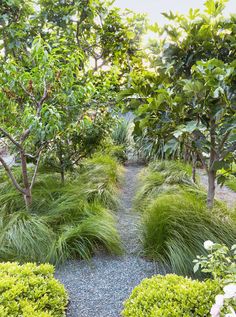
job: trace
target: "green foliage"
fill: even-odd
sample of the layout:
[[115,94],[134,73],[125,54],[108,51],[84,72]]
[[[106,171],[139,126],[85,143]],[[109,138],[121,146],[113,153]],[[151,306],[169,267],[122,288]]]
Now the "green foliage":
[[211,273],[213,279],[218,281],[223,289],[224,294],[220,294],[215,297],[215,302],[211,310],[211,315],[220,317],[221,316],[234,316],[236,307],[236,245],[233,245],[230,249],[225,245],[213,243],[213,242],[209,240],[204,242],[204,247],[208,252],[207,256],[197,256],[197,260],[194,260],[195,264],[194,269],[196,272],[199,268],[204,273]]
[[27,214],[24,210],[24,203],[21,197],[11,185],[6,180],[2,185],[1,189],[3,193],[1,199],[4,204],[0,213],[0,242],[0,260],[32,261],[43,262],[48,261],[58,264],[70,258],[78,258],[89,259],[97,248],[103,247],[110,253],[121,253],[120,240],[116,229],[113,211],[118,207],[118,185],[121,180],[122,169],[115,160],[107,156],[97,155],[90,159],[84,160],[82,165],[78,171],[68,177],[66,185],[62,186],[58,174],[39,174],[33,192],[34,197],[30,211]]
[[141,186],[139,188],[135,198],[135,206],[137,210],[142,210],[146,208],[147,204],[159,195],[166,192],[170,193],[175,192],[183,188],[186,190],[197,189],[198,187],[193,182],[191,178],[191,168],[190,166],[179,161],[154,161],[146,168],[140,176],[140,182]]
[[[119,86],[128,80],[126,75],[132,66],[141,61],[141,54],[139,49],[141,37],[145,28],[145,19],[143,15],[126,11],[122,15],[119,9],[113,6],[111,1],[96,0],[86,1],[77,0],[70,2],[66,1],[42,0],[31,1],[3,0],[0,11],[0,35],[1,39],[0,72],[0,132],[12,152],[20,157],[23,184],[17,183],[8,166],[0,155],[0,160],[13,184],[21,194],[28,209],[32,204],[32,191],[37,174],[39,161],[43,161],[45,169],[60,173],[62,185],[66,177],[66,172],[71,172],[83,158],[91,156],[111,132],[116,120],[117,107],[116,96]],[[35,164],[35,171],[33,178],[29,178],[27,165],[29,161]]]
[[186,278],[179,276],[169,274],[171,275],[162,276],[158,275],[153,277],[150,279],[144,279],[133,291],[131,295],[124,305],[124,309],[121,316],[128,317],[165,317],[174,316],[178,317],[183,316],[189,316],[198,317],[206,316],[210,317],[210,309],[214,301],[214,296],[220,291],[220,287],[217,281],[207,280],[203,282]]
[[144,250],[151,258],[158,259],[162,262],[174,272],[180,274],[189,275],[193,275],[192,264],[193,259],[199,254],[203,254],[205,251],[203,247],[203,242],[208,239],[229,245],[233,244],[236,232],[236,227],[230,218],[225,209],[221,210],[217,206],[211,214],[207,209],[202,194],[195,192],[180,192],[176,194],[172,193],[162,194],[147,207],[143,215],[143,236]]
[[234,245],[230,248],[225,245],[221,244],[214,243],[209,240],[204,242],[204,247],[209,253],[205,256],[197,256],[197,259],[193,261],[195,262],[194,270],[196,271],[200,269],[203,273],[211,273],[212,277],[216,279],[220,280],[227,284],[236,282],[236,261],[235,263],[236,255],[236,245]]
[[131,130],[131,123],[122,118],[123,119],[117,119],[117,120],[113,122],[113,127],[109,136],[100,144],[99,151],[105,155],[108,155],[117,159],[119,162],[124,163],[126,162],[128,158],[128,154],[130,150],[132,145]]
[[1,215],[0,254],[1,261],[15,260],[28,261],[44,262],[48,253],[49,253],[51,245],[55,237],[52,228],[49,227],[45,221],[39,217],[35,215],[30,215],[24,212],[19,211],[13,214],[8,215],[3,213],[1,210]]
[[0,263],[0,315],[3,317],[13,316],[11,317],[45,317],[56,316],[61,317],[65,316],[65,311],[68,301],[68,297],[64,288],[53,276],[54,270],[53,266],[46,264],[38,266],[36,264],[28,263],[21,266],[16,263],[8,263]]
[[228,178],[225,183],[227,187],[228,187],[232,190],[236,192],[236,177],[234,176],[232,176]]
[[[235,159],[234,152],[236,148],[235,129],[236,118],[235,111],[235,52],[230,48],[235,45],[235,18],[232,14],[230,18],[223,16],[223,11],[226,1],[209,0],[205,2],[205,12],[191,9],[187,16],[172,12],[163,14],[168,20],[167,24],[162,27],[156,24],[149,29],[157,33],[156,39],[151,39],[146,56],[147,60],[146,67],[142,66],[134,69],[130,75],[131,79],[127,90],[122,95],[126,102],[127,111],[133,110],[135,114],[135,121],[134,135],[140,146],[145,152],[145,159],[153,158],[168,159],[172,158],[182,159],[195,165],[198,160],[209,173],[208,207],[212,209],[214,198],[214,186],[209,185],[216,182],[216,171],[223,168],[228,169]],[[225,177],[217,178],[221,183],[225,182]]]
[[[117,233],[113,216],[107,211],[98,206],[92,206],[89,208],[93,208],[93,212],[82,221],[78,222],[74,226],[66,225],[60,227],[61,233],[52,247],[49,258],[52,263],[60,263],[68,259],[75,258],[90,259],[94,251],[101,246],[111,253],[120,254],[121,250],[119,237]],[[85,210],[85,212],[92,212],[89,210]]]
[[142,212],[142,226],[144,251],[146,255],[161,262],[172,271],[179,274],[189,275],[193,275],[192,262],[198,254],[204,253],[203,242],[208,239],[229,245],[233,243],[236,232],[236,227],[235,222],[231,219],[231,215],[223,204],[217,202],[214,210],[210,214],[205,205],[206,197],[205,191],[191,180],[191,167],[179,161],[154,161],[146,168],[141,176],[140,183],[141,184],[135,199],[135,209]]
[[116,125],[114,129],[113,129],[111,137],[115,145],[121,145],[128,146],[130,142],[129,138],[130,122],[129,122],[124,119],[121,120],[116,123]]

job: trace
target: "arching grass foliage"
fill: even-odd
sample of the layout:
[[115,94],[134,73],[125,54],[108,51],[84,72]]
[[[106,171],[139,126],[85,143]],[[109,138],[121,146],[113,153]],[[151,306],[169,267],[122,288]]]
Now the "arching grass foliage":
[[0,210],[0,260],[5,261],[10,260],[25,261],[48,262],[57,264],[71,258],[89,259],[97,248],[103,247],[111,253],[121,253],[119,236],[116,229],[113,215],[119,203],[118,198],[119,185],[122,175],[122,169],[115,160],[107,156],[96,155],[92,158],[84,160],[83,164],[73,175],[69,175],[66,183],[62,186],[58,174],[40,174],[33,190],[33,204],[30,212],[26,212],[21,197],[7,181],[3,182],[0,187],[0,200],[2,208]]
[[160,261],[169,270],[176,273],[186,275],[193,275],[193,261],[197,255],[206,253],[203,247],[204,241],[211,240],[220,243],[224,243],[229,246],[234,243],[236,235],[236,226],[231,213],[223,203],[216,202],[214,209],[210,212],[206,207],[206,193],[201,187],[191,181],[190,172],[189,167],[179,162],[168,162],[154,162],[146,169],[141,177],[141,185],[136,197],[135,206],[137,210],[142,212],[142,227],[144,251],[147,256],[153,259]]

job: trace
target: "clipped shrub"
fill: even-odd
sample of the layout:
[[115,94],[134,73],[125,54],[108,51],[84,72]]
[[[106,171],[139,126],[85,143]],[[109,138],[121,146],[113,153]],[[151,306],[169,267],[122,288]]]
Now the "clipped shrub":
[[61,317],[65,316],[65,311],[68,300],[67,294],[63,286],[53,277],[54,269],[52,265],[46,264],[37,266],[36,264],[30,263],[21,266],[16,263],[11,263],[0,263],[0,316],[3,317],[50,317],[54,316],[57,317]]
[[236,230],[235,223],[231,220],[230,216],[225,208],[218,206],[211,212],[206,208],[205,200],[202,197],[201,193],[184,191],[180,191],[175,194],[174,193],[162,194],[152,201],[147,207],[142,217],[143,233],[143,241],[145,253],[151,258],[159,260],[173,272],[178,274],[193,275],[192,262],[198,254],[206,254],[203,244],[205,240],[211,240],[219,243],[223,243],[229,246],[233,244],[236,234]]
[[164,276],[158,275],[153,277],[150,279],[144,279],[133,291],[130,297],[124,304],[124,309],[122,313],[122,317],[204,317],[210,316],[210,310],[213,303],[215,295],[220,291],[220,287],[217,281],[207,280],[203,282],[171,274]]

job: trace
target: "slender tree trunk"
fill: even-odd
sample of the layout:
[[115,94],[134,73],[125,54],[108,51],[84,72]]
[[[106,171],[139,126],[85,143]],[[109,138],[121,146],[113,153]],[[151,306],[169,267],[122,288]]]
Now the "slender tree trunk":
[[208,173],[208,188],[207,201],[207,205],[209,209],[212,209],[214,204],[215,190],[215,186],[216,172],[214,170],[210,170]]
[[20,152],[21,160],[22,176],[23,180],[24,190],[24,198],[27,211],[30,207],[32,203],[32,194],[30,186],[29,178],[28,177],[27,164],[26,157],[23,151]]
[[59,144],[58,148],[59,146],[58,156],[60,164],[60,168],[61,182],[63,186],[65,182],[65,163],[63,157],[62,145],[60,142]]
[[214,164],[217,160],[216,141],[216,124],[215,119],[211,119],[210,122],[210,139],[211,143],[210,154],[209,164],[208,175],[208,188],[207,201],[207,205],[209,209],[212,209],[214,204],[215,190],[216,172],[214,169]]
[[60,176],[61,174],[61,182],[63,186],[65,182],[65,172],[64,167],[65,166],[61,165]]
[[196,182],[196,170],[197,156],[196,154],[193,154],[192,163],[192,179],[195,184]]

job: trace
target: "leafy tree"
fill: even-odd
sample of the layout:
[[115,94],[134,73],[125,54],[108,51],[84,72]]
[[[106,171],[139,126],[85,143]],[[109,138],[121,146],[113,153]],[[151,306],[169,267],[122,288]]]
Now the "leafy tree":
[[[188,16],[170,13],[164,15],[171,21],[161,29],[157,24],[151,27],[152,31],[156,31],[160,36],[157,41],[152,40],[149,49],[149,71],[141,71],[141,75],[134,71],[131,89],[126,94],[133,96],[130,101],[131,108],[136,109],[136,126],[134,131],[136,135],[142,135],[157,153],[163,157],[171,153],[172,157],[187,158],[191,160],[195,167],[197,159],[201,161],[207,172],[209,181],[208,188],[208,205],[211,209],[213,204],[217,171],[222,168],[229,169],[232,162],[235,158],[234,152],[236,148],[235,129],[236,125],[235,96],[235,29],[236,21],[234,16],[228,19],[223,16],[224,5],[228,1],[222,0],[208,0],[205,4],[205,12],[201,13],[197,10],[191,9]],[[221,176],[218,181],[223,182],[225,178]]]
[[[1,9],[1,19],[0,34],[3,39],[3,54],[0,59],[5,59],[0,68],[1,96],[2,107],[0,113],[1,123],[0,127],[3,136],[11,146],[13,153],[19,153],[22,167],[22,184],[17,181],[11,170],[1,156],[1,161],[16,188],[24,195],[27,208],[32,204],[32,188],[36,177],[40,159],[47,157],[60,173],[63,181],[66,170],[71,170],[76,163],[83,157],[91,154],[109,132],[114,120],[111,109],[116,106],[116,95],[119,90],[119,86],[128,80],[126,74],[135,63],[140,63],[141,59],[139,51],[140,38],[146,22],[142,16],[129,13],[121,15],[118,9],[111,7],[112,1],[91,0],[61,1],[41,0],[32,2],[13,0],[3,2]],[[31,176],[27,164],[31,159],[35,164],[35,171]]]
[[78,47],[86,57],[80,67],[88,68],[88,61],[90,70],[93,64],[93,71],[96,71],[104,66],[118,65],[120,69],[123,68],[127,70],[133,57],[139,51],[140,40],[145,24],[145,20],[142,15],[127,13],[121,15],[119,9],[110,6],[114,1],[92,0],[59,1],[49,0],[39,0],[40,11],[37,17],[38,24],[41,25],[40,34],[43,38],[54,45],[59,46],[63,42],[71,51]]
[[[13,59],[9,59],[1,66],[0,79],[1,86],[0,93],[1,100],[0,117],[0,130],[3,136],[11,146],[14,153],[19,153],[20,157],[22,176],[22,184],[18,182],[10,167],[1,155],[0,160],[7,173],[16,189],[21,192],[24,197],[27,209],[32,204],[32,190],[36,177],[41,155],[53,138],[60,130],[63,113],[57,107],[56,103],[59,98],[65,102],[69,98],[68,91],[73,85],[77,75],[76,65],[73,59],[68,60],[66,65],[60,62],[58,52],[51,49],[48,45],[44,44],[41,38],[36,38],[27,56],[27,65],[24,66]],[[33,175],[30,175],[29,166],[26,164],[29,158],[34,160],[35,164]],[[74,59],[78,59],[77,55]]]
[[2,0],[0,8],[0,37],[2,41],[0,43],[0,48],[5,59],[10,55],[11,55],[18,59],[22,58],[22,51],[26,51],[27,48],[32,41],[35,34],[33,28],[30,18],[34,13],[34,9],[31,0],[24,1],[18,0]]
[[[233,153],[236,148],[236,140],[235,136],[236,128],[236,118],[234,100],[232,89],[235,78],[235,63],[227,64],[222,61],[214,59],[203,62],[198,62],[192,69],[192,79],[186,81],[183,88],[188,97],[189,104],[188,107],[190,118],[194,120],[195,126],[191,133],[192,141],[189,145],[193,151],[197,154],[206,170],[208,174],[208,196],[207,201],[210,208],[212,209],[215,191],[215,182],[217,170],[223,169],[230,170],[230,165],[234,159]],[[207,152],[207,156],[203,155]],[[223,180],[221,176],[221,182]]]

